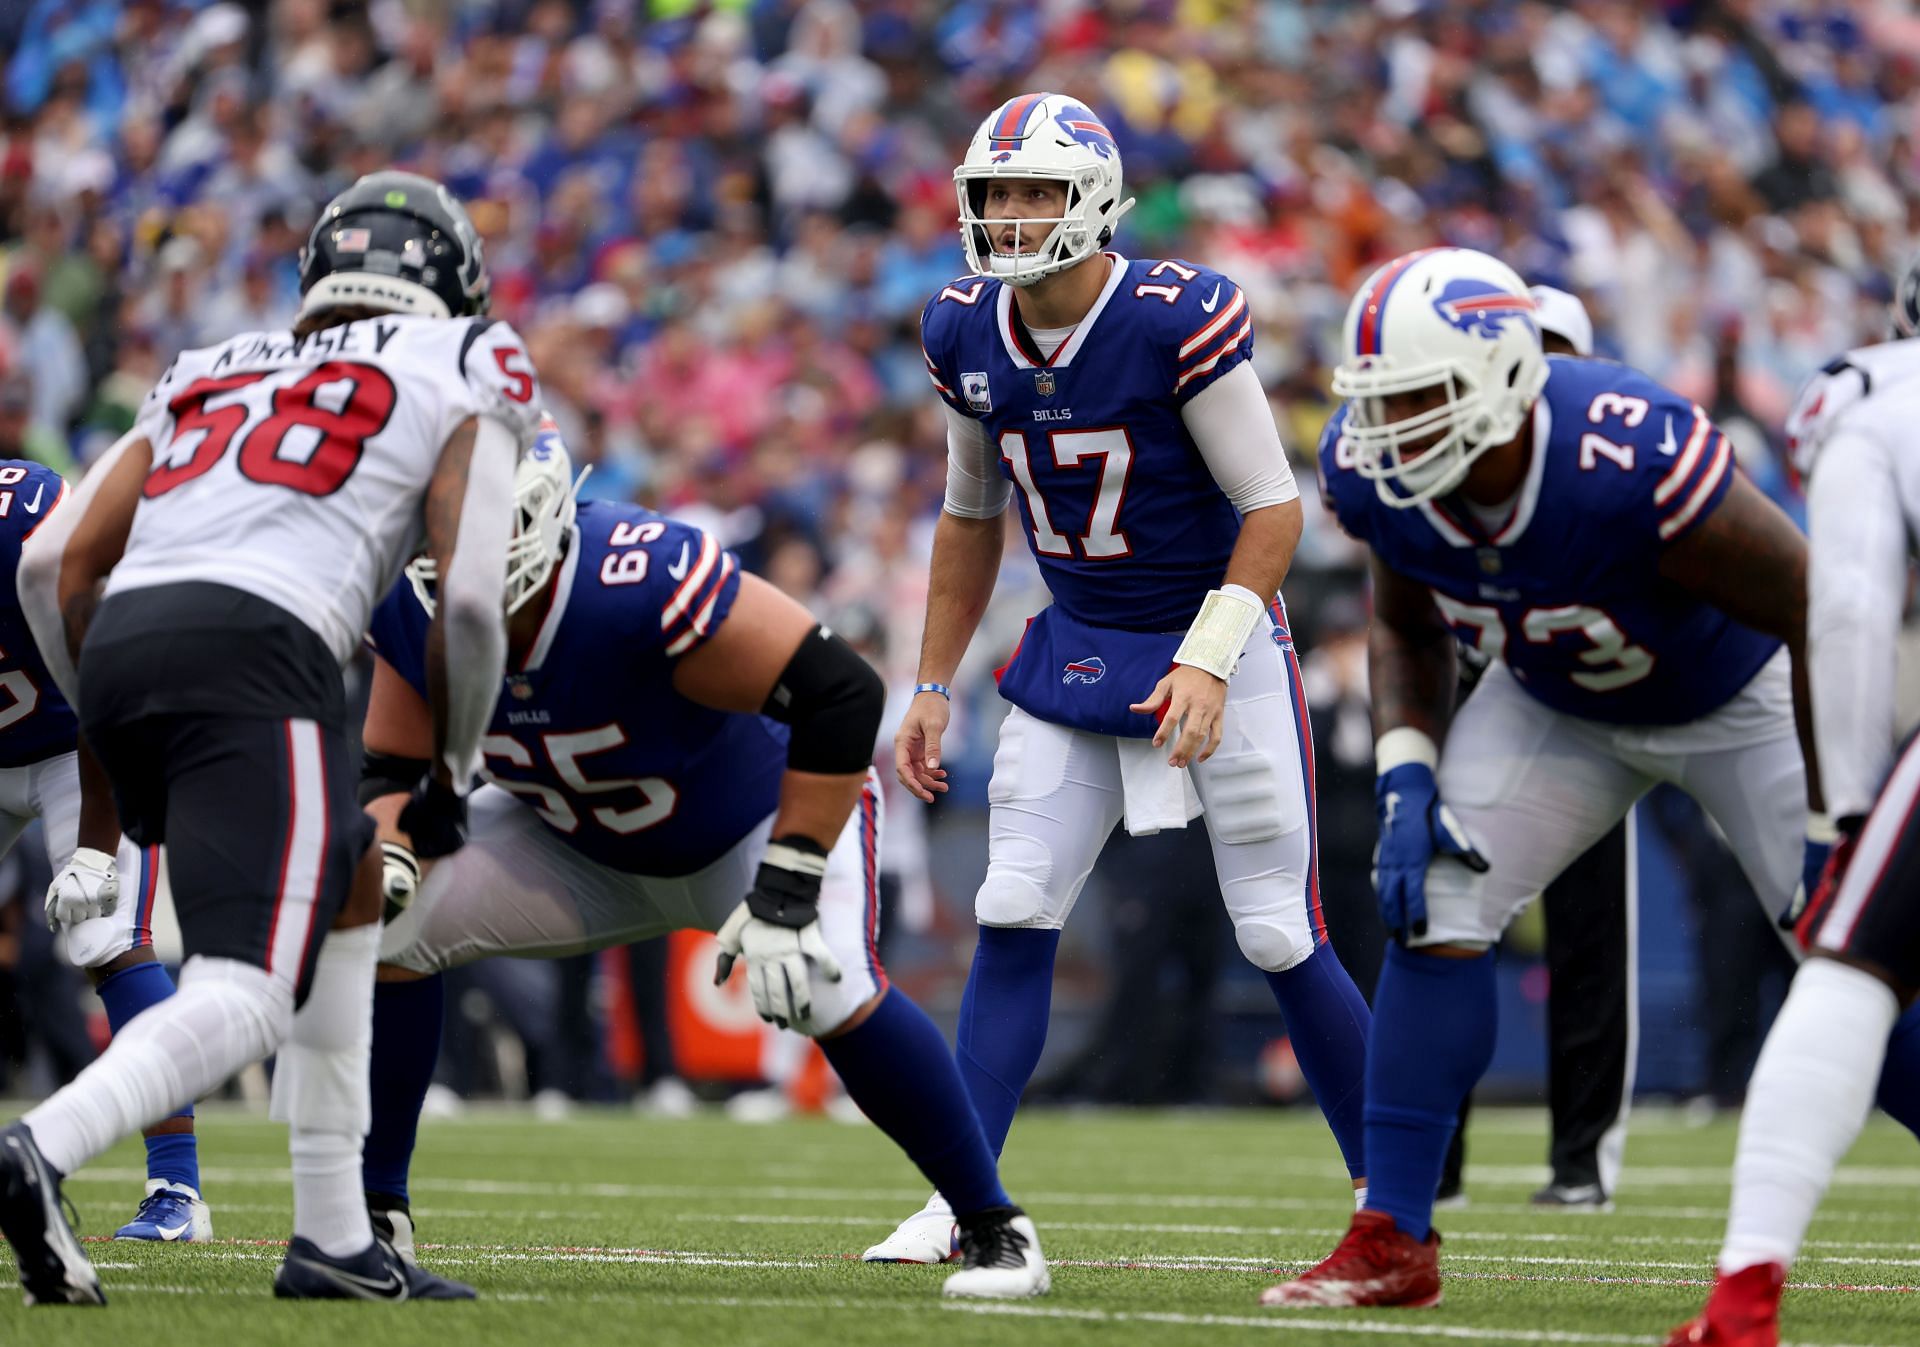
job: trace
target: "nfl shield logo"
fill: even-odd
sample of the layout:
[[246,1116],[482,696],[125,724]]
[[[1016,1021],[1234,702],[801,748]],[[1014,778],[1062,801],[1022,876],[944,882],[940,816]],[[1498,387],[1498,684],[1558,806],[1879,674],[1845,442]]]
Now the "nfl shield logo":
[[1056,382],[1054,372],[1050,370],[1041,370],[1036,372],[1035,381],[1036,390],[1039,395],[1045,397],[1052,397],[1056,390]]
[[510,693],[515,698],[521,700],[529,700],[533,695],[533,689],[529,679],[522,676],[514,676],[510,675],[507,680]]

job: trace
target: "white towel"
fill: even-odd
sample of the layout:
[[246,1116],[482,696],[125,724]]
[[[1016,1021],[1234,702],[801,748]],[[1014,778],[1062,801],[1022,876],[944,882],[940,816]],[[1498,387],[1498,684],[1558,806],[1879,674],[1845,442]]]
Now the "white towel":
[[1149,836],[1167,828],[1182,828],[1204,811],[1187,769],[1174,768],[1166,761],[1172,745],[1155,746],[1150,739],[1120,738],[1116,741],[1123,793],[1124,824],[1131,836]]

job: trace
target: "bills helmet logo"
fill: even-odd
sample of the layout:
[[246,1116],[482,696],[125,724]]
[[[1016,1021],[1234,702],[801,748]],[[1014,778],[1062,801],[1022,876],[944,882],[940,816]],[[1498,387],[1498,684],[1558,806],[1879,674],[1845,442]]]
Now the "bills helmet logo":
[[1102,158],[1113,158],[1117,152],[1117,146],[1110,132],[1091,111],[1080,105],[1069,105],[1055,117],[1058,123],[1074,141],[1091,149]]
[[1436,312],[1452,326],[1464,332],[1490,340],[1500,336],[1510,321],[1518,320],[1538,333],[1532,315],[1536,307],[1530,296],[1509,294],[1483,281],[1468,278],[1449,282],[1432,302]]
[[1063,684],[1072,684],[1078,682],[1093,684],[1099,682],[1106,674],[1106,666],[1103,660],[1097,656],[1068,662],[1064,667]]

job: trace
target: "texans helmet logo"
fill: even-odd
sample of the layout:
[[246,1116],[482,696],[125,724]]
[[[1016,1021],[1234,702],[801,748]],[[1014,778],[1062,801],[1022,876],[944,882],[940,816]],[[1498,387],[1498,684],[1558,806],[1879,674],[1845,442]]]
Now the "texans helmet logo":
[[1099,682],[1106,674],[1106,666],[1103,660],[1097,656],[1069,662],[1064,666],[1063,684],[1071,684],[1077,682],[1092,684]]
[[1468,278],[1449,282],[1433,300],[1434,309],[1442,318],[1461,331],[1491,340],[1501,335],[1507,323],[1517,319],[1537,332],[1532,315],[1536,307],[1530,296],[1507,293],[1483,281]]

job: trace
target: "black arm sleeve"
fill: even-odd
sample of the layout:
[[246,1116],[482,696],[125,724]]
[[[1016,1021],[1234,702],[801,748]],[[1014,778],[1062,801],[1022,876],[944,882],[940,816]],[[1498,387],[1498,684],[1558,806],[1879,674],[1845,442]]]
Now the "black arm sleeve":
[[394,794],[410,794],[419,780],[427,774],[430,764],[427,759],[404,757],[368,751],[363,764],[359,789],[359,803],[364,806],[379,798]]
[[792,727],[787,764],[791,770],[827,775],[863,773],[872,763],[885,703],[884,684],[876,672],[843,639],[824,626],[818,626],[806,637],[778,679],[761,713]]

